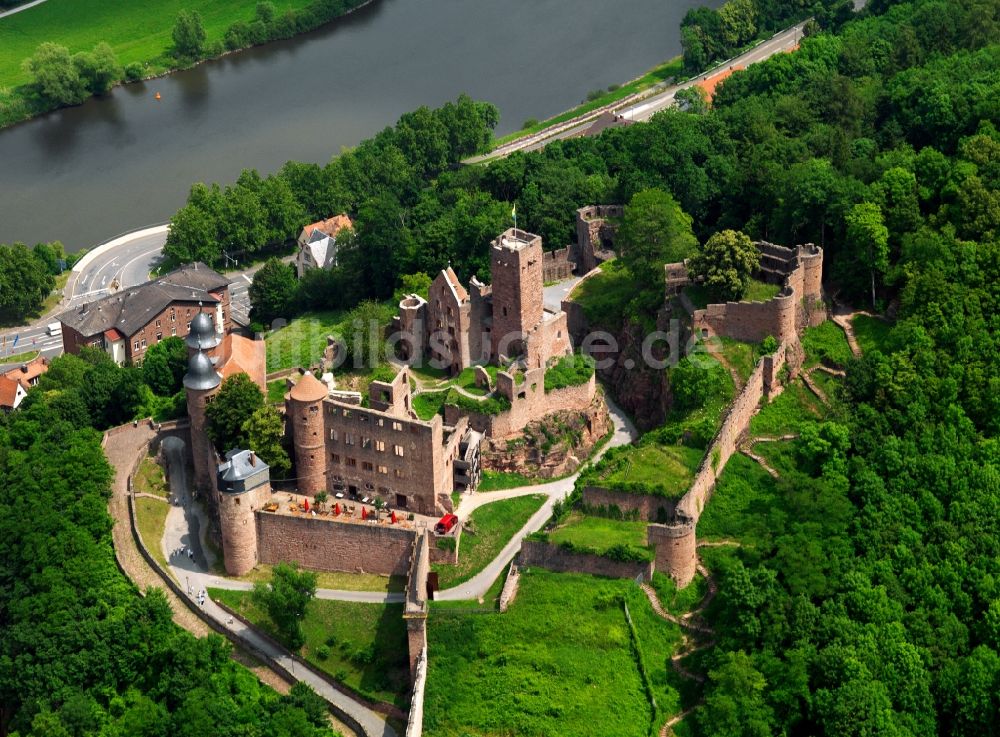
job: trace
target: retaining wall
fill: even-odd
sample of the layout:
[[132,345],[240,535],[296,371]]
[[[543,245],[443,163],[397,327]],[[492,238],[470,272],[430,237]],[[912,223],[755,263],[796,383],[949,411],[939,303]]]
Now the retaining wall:
[[592,507],[601,507],[616,506],[623,512],[638,512],[639,520],[654,522],[664,518],[669,519],[673,517],[678,500],[655,495],[632,493],[593,486],[586,486],[581,493],[582,504]]
[[557,572],[575,572],[617,578],[628,578],[633,579],[640,575],[645,580],[650,580],[655,568],[654,562],[615,561],[605,557],[593,554],[570,552],[552,543],[524,539],[521,546],[519,564],[522,568],[533,565]]
[[260,562],[273,565],[282,562],[296,562],[309,569],[327,571],[364,572],[385,575],[406,575],[415,534],[414,530],[375,524],[353,524],[317,517],[283,515],[257,511],[256,522]]

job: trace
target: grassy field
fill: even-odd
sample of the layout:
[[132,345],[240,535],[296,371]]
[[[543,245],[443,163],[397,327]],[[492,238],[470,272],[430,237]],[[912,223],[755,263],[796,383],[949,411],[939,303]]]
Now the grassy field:
[[803,333],[801,342],[806,355],[806,366],[821,364],[844,368],[853,356],[843,330],[833,322],[829,320],[817,326],[808,328]]
[[768,404],[764,405],[750,423],[750,435],[779,435],[787,433],[798,432],[803,424],[821,420],[825,412],[821,403],[799,379],[789,383],[781,394]]
[[[493,737],[497,735],[581,737],[587,736],[645,737],[651,732],[652,715],[635,655],[642,655],[657,703],[666,714],[680,709],[678,693],[671,687],[667,654],[675,650],[680,636],[676,627],[656,617],[635,583],[533,569],[523,572],[518,597],[506,613],[478,613],[433,609],[428,622],[429,665],[425,707],[424,733],[430,737]],[[627,601],[639,637],[634,641],[624,615],[623,601]]]
[[425,392],[412,397],[412,407],[420,419],[428,421],[441,411],[448,391],[438,391],[436,392]]
[[161,543],[165,530],[165,522],[170,506],[167,502],[149,498],[136,498],[135,503],[136,522],[140,536],[145,546],[156,560],[164,569],[169,571],[166,559],[162,551]]
[[459,548],[459,561],[457,565],[433,564],[432,569],[438,572],[440,588],[448,588],[464,582],[481,571],[486,565],[496,557],[510,539],[526,524],[528,520],[544,503],[546,497],[537,494],[490,503],[478,508],[473,512],[462,533]]
[[286,326],[269,334],[265,340],[267,352],[267,371],[272,372],[295,367],[306,367],[318,363],[322,358],[328,335],[339,333],[340,327],[347,313],[342,311],[308,313],[292,321]]
[[[779,285],[767,283],[756,279],[751,279],[750,285],[746,293],[740,301],[748,302],[753,301],[767,301],[777,296],[781,289]],[[704,286],[692,284],[684,289],[697,309],[704,309],[708,304],[720,302],[716,299],[712,299]]]
[[700,539],[708,540],[727,538],[740,540],[742,544],[762,548],[770,547],[775,535],[775,531],[783,528],[786,514],[774,479],[754,461],[739,453],[732,456],[719,480],[711,501],[706,507],[698,521],[698,534]]
[[623,488],[632,484],[662,487],[663,496],[680,497],[685,493],[704,454],[703,450],[679,445],[665,445],[652,444],[629,448],[621,455],[625,462],[616,462],[605,473],[598,476],[598,481],[612,488]]
[[[365,697],[394,704],[403,708],[408,706],[409,677],[406,629],[402,616],[403,604],[372,604],[315,599],[309,603],[302,625],[307,640],[300,653],[306,660]],[[270,620],[251,600],[250,593],[209,588],[209,595],[234,609],[265,631],[274,634]]]
[[[398,592],[405,590],[405,576],[388,576],[365,573],[315,571],[318,588],[358,591]],[[270,581],[272,576],[272,566],[265,564],[259,564],[245,576],[236,577],[236,580],[252,582],[265,581]]]
[[153,494],[165,499],[169,497],[169,487],[162,468],[152,456],[147,456],[141,462],[133,481],[136,492]]
[[757,345],[725,337],[717,338],[721,343],[721,352],[727,362],[734,368],[744,381],[749,378],[760,356],[760,351]]
[[575,287],[570,296],[572,300],[581,306],[591,326],[600,326],[618,328],[627,316],[627,305],[635,295],[636,290],[634,280],[629,273],[618,265],[616,261],[606,261],[600,267],[602,273],[592,276]]
[[501,490],[536,484],[540,483],[540,480],[517,473],[509,472],[502,472],[483,470],[477,491],[482,492]]
[[[44,4],[4,19],[0,26],[0,89],[27,83],[28,77],[22,69],[22,61],[32,55],[40,43],[53,42],[66,46],[72,52],[90,50],[98,43],[104,41],[111,45],[123,65],[133,62],[149,64],[148,73],[159,73],[169,68],[169,61],[163,58],[172,44],[171,32],[179,11],[183,9],[198,11],[202,17],[208,44],[221,39],[226,29],[236,20],[251,21],[255,16],[255,3],[241,0],[160,0],[152,4],[146,0],[118,0],[112,3],[105,0],[48,0]],[[311,0],[272,0],[279,16],[288,9],[298,9],[308,5]]]
[[549,126],[556,125],[649,88],[670,78],[678,78],[683,70],[683,60],[679,56],[658,65],[639,77],[621,86],[611,89],[592,100],[585,101],[578,106],[549,119],[538,122],[495,140],[492,147],[494,149],[520,137],[537,133]]
[[575,510],[568,517],[566,521],[548,533],[549,540],[554,543],[570,542],[578,546],[591,549],[601,553],[616,545],[626,545],[632,547],[645,548],[647,521],[625,521],[585,515]]
[[885,353],[889,352],[889,336],[893,326],[892,324],[877,318],[870,317],[866,315],[856,315],[852,321],[855,335],[862,352],[868,352],[876,350]]

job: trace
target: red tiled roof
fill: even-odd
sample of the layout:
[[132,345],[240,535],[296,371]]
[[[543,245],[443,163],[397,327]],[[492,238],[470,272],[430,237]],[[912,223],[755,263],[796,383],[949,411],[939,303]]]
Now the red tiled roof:
[[111,328],[104,331],[104,336],[108,339],[112,341],[122,340],[125,338],[117,328]]
[[25,364],[7,371],[2,375],[19,382],[27,389],[36,378],[48,371],[49,364],[48,359],[42,356],[39,356]]
[[349,229],[354,227],[350,217],[345,214],[341,214],[336,216],[307,225],[303,228],[303,232],[307,238],[317,229],[331,237],[335,237],[339,231],[345,228]]
[[223,346],[224,350],[222,354],[230,356],[218,372],[225,378],[236,373],[246,373],[266,394],[266,350],[264,341],[255,340],[236,334],[229,333],[225,336],[224,340],[228,345]]
[[0,407],[13,409],[20,384],[16,381],[6,376],[0,376]]

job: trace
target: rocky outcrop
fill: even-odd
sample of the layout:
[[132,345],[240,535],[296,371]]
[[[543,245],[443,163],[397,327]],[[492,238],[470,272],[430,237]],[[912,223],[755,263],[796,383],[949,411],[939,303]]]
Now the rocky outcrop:
[[[661,425],[664,421],[671,402],[668,379],[665,371],[648,366],[642,355],[642,346],[647,332],[642,326],[630,322],[622,326],[615,335],[619,351],[612,357],[608,357],[612,365],[598,369],[598,376],[604,382],[616,403],[630,415],[639,429],[645,431]],[[656,359],[663,359],[668,349],[664,344],[654,346],[653,352]]]
[[553,478],[573,473],[592,452],[595,446],[610,430],[612,426],[602,392],[598,392],[589,406],[582,412],[565,411],[553,413],[528,424],[518,436],[504,439],[486,438],[483,443],[481,460],[483,468],[495,471],[519,473],[530,477]]

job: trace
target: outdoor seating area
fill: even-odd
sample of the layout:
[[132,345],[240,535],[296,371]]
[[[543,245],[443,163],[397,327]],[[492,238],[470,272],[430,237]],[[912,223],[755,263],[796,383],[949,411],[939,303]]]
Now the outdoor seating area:
[[362,496],[355,499],[347,498],[341,493],[312,497],[286,492],[280,492],[273,495],[271,501],[261,508],[266,512],[285,515],[321,517],[342,522],[358,524],[376,524],[396,526],[412,530],[419,525],[432,528],[438,519],[391,508],[387,505],[378,503],[375,497]]

